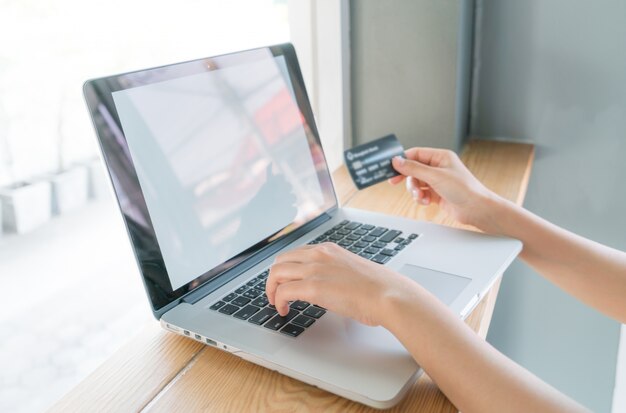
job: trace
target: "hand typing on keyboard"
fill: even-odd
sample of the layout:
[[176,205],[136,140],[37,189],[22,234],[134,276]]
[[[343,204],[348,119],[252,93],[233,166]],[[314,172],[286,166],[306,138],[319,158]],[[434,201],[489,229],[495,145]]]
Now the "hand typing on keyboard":
[[[267,296],[282,316],[289,314],[289,301],[303,300],[369,325],[381,325],[395,335],[460,411],[568,411],[586,411],[583,407],[566,397],[508,359],[475,334],[458,316],[420,285],[383,265],[377,264],[369,248],[383,247],[374,229],[351,233],[347,223],[345,228],[336,229],[307,245],[278,256],[266,284]],[[626,302],[623,298],[626,290],[626,254],[591,242],[552,225],[491,192],[476,179],[453,152],[427,148],[414,148],[406,151],[406,159],[394,158],[393,166],[401,175],[390,180],[393,185],[407,178],[407,188],[418,202],[424,204],[436,202],[452,216],[461,222],[473,225],[488,233],[505,235],[523,240],[524,248],[521,258],[565,290],[624,322],[626,318]],[[401,237],[400,246],[406,241],[404,237],[392,234],[394,243]]]
[[281,255],[277,257],[276,262],[271,268],[266,287],[267,297],[282,316],[289,312],[289,301],[303,300],[331,310],[341,315],[349,317],[368,325],[380,325],[386,296],[411,285],[414,289],[417,285],[407,278],[383,266],[359,256],[333,243],[326,242],[321,244],[304,246]]

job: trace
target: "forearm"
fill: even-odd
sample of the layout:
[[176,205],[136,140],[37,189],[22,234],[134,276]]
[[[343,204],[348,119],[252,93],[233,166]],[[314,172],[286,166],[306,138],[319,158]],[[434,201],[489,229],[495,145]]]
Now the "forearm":
[[483,224],[487,232],[504,235],[523,241],[524,247],[520,257],[539,273],[560,287],[593,307],[622,322],[626,322],[626,257],[626,253],[607,247],[574,234],[548,222],[513,203],[501,199],[493,198],[489,209],[492,213],[489,220]]
[[433,296],[421,287],[407,285],[402,290],[387,298],[385,308],[386,315],[384,325],[397,337],[456,407],[465,412],[538,411],[550,411],[561,412],[584,411],[584,409],[508,359],[475,334],[472,330]]

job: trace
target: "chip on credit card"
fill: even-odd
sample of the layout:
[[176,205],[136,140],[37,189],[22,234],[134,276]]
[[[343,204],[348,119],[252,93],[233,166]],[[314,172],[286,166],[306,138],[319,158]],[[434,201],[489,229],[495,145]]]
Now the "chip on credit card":
[[363,189],[398,175],[391,163],[392,158],[396,156],[400,156],[404,157],[404,150],[394,133],[386,136],[344,151],[344,159],[350,174],[355,184],[358,189]]

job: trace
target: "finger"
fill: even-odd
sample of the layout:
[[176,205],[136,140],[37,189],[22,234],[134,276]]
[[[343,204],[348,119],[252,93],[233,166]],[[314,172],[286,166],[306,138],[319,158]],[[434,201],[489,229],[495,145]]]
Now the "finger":
[[396,171],[405,176],[410,176],[426,182],[430,184],[432,181],[436,180],[441,172],[437,168],[428,166],[425,164],[420,162],[402,158],[403,157],[393,157],[392,164]]
[[419,203],[423,198],[425,191],[429,191],[432,193],[430,186],[422,181],[412,177],[407,177],[407,190],[411,195],[415,201]]
[[301,300],[309,302],[318,302],[312,295],[311,280],[298,280],[284,283],[279,285],[276,291],[275,300],[274,304],[278,312],[281,316],[285,316],[289,311],[289,302],[292,301]]
[[415,190],[418,189],[417,180],[416,178],[412,177],[407,177],[405,182],[406,188],[409,193],[411,193]]
[[407,189],[410,192],[416,189],[425,190],[426,190],[430,189],[430,185],[427,183],[423,181],[413,177],[407,177],[407,184],[406,182]]
[[393,177],[389,179],[388,180],[389,183],[393,185],[395,185],[401,182],[405,179],[405,176],[401,175],[399,175],[394,177]]
[[342,253],[344,249],[330,242],[324,242],[319,244],[309,245],[305,248],[298,248],[276,257],[275,263],[291,262],[298,263],[327,262],[330,259],[335,258],[337,253]]
[[306,265],[299,263],[286,262],[274,264],[270,269],[270,273],[266,283],[266,294],[270,303],[274,305],[275,293],[278,286],[283,283],[302,279],[306,274]]
[[315,249],[318,246],[315,244],[313,245],[304,245],[294,249],[281,254],[275,257],[275,263],[290,262],[303,262],[310,261],[311,250]]
[[425,147],[414,147],[416,148],[411,148],[405,151],[405,155],[407,159],[413,160],[427,165],[436,167],[443,166],[440,164],[454,154],[453,152],[446,149],[433,148]]

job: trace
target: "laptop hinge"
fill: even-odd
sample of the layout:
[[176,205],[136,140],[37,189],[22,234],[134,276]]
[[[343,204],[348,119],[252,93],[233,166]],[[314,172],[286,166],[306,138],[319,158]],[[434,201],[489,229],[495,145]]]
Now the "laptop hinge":
[[179,302],[193,304],[200,300],[209,294],[256,265],[260,262],[279,251],[320,225],[326,222],[332,218],[331,213],[336,209],[332,209],[309,222],[294,231],[294,232],[275,242],[266,246],[250,257],[233,268],[229,269],[182,297]]

